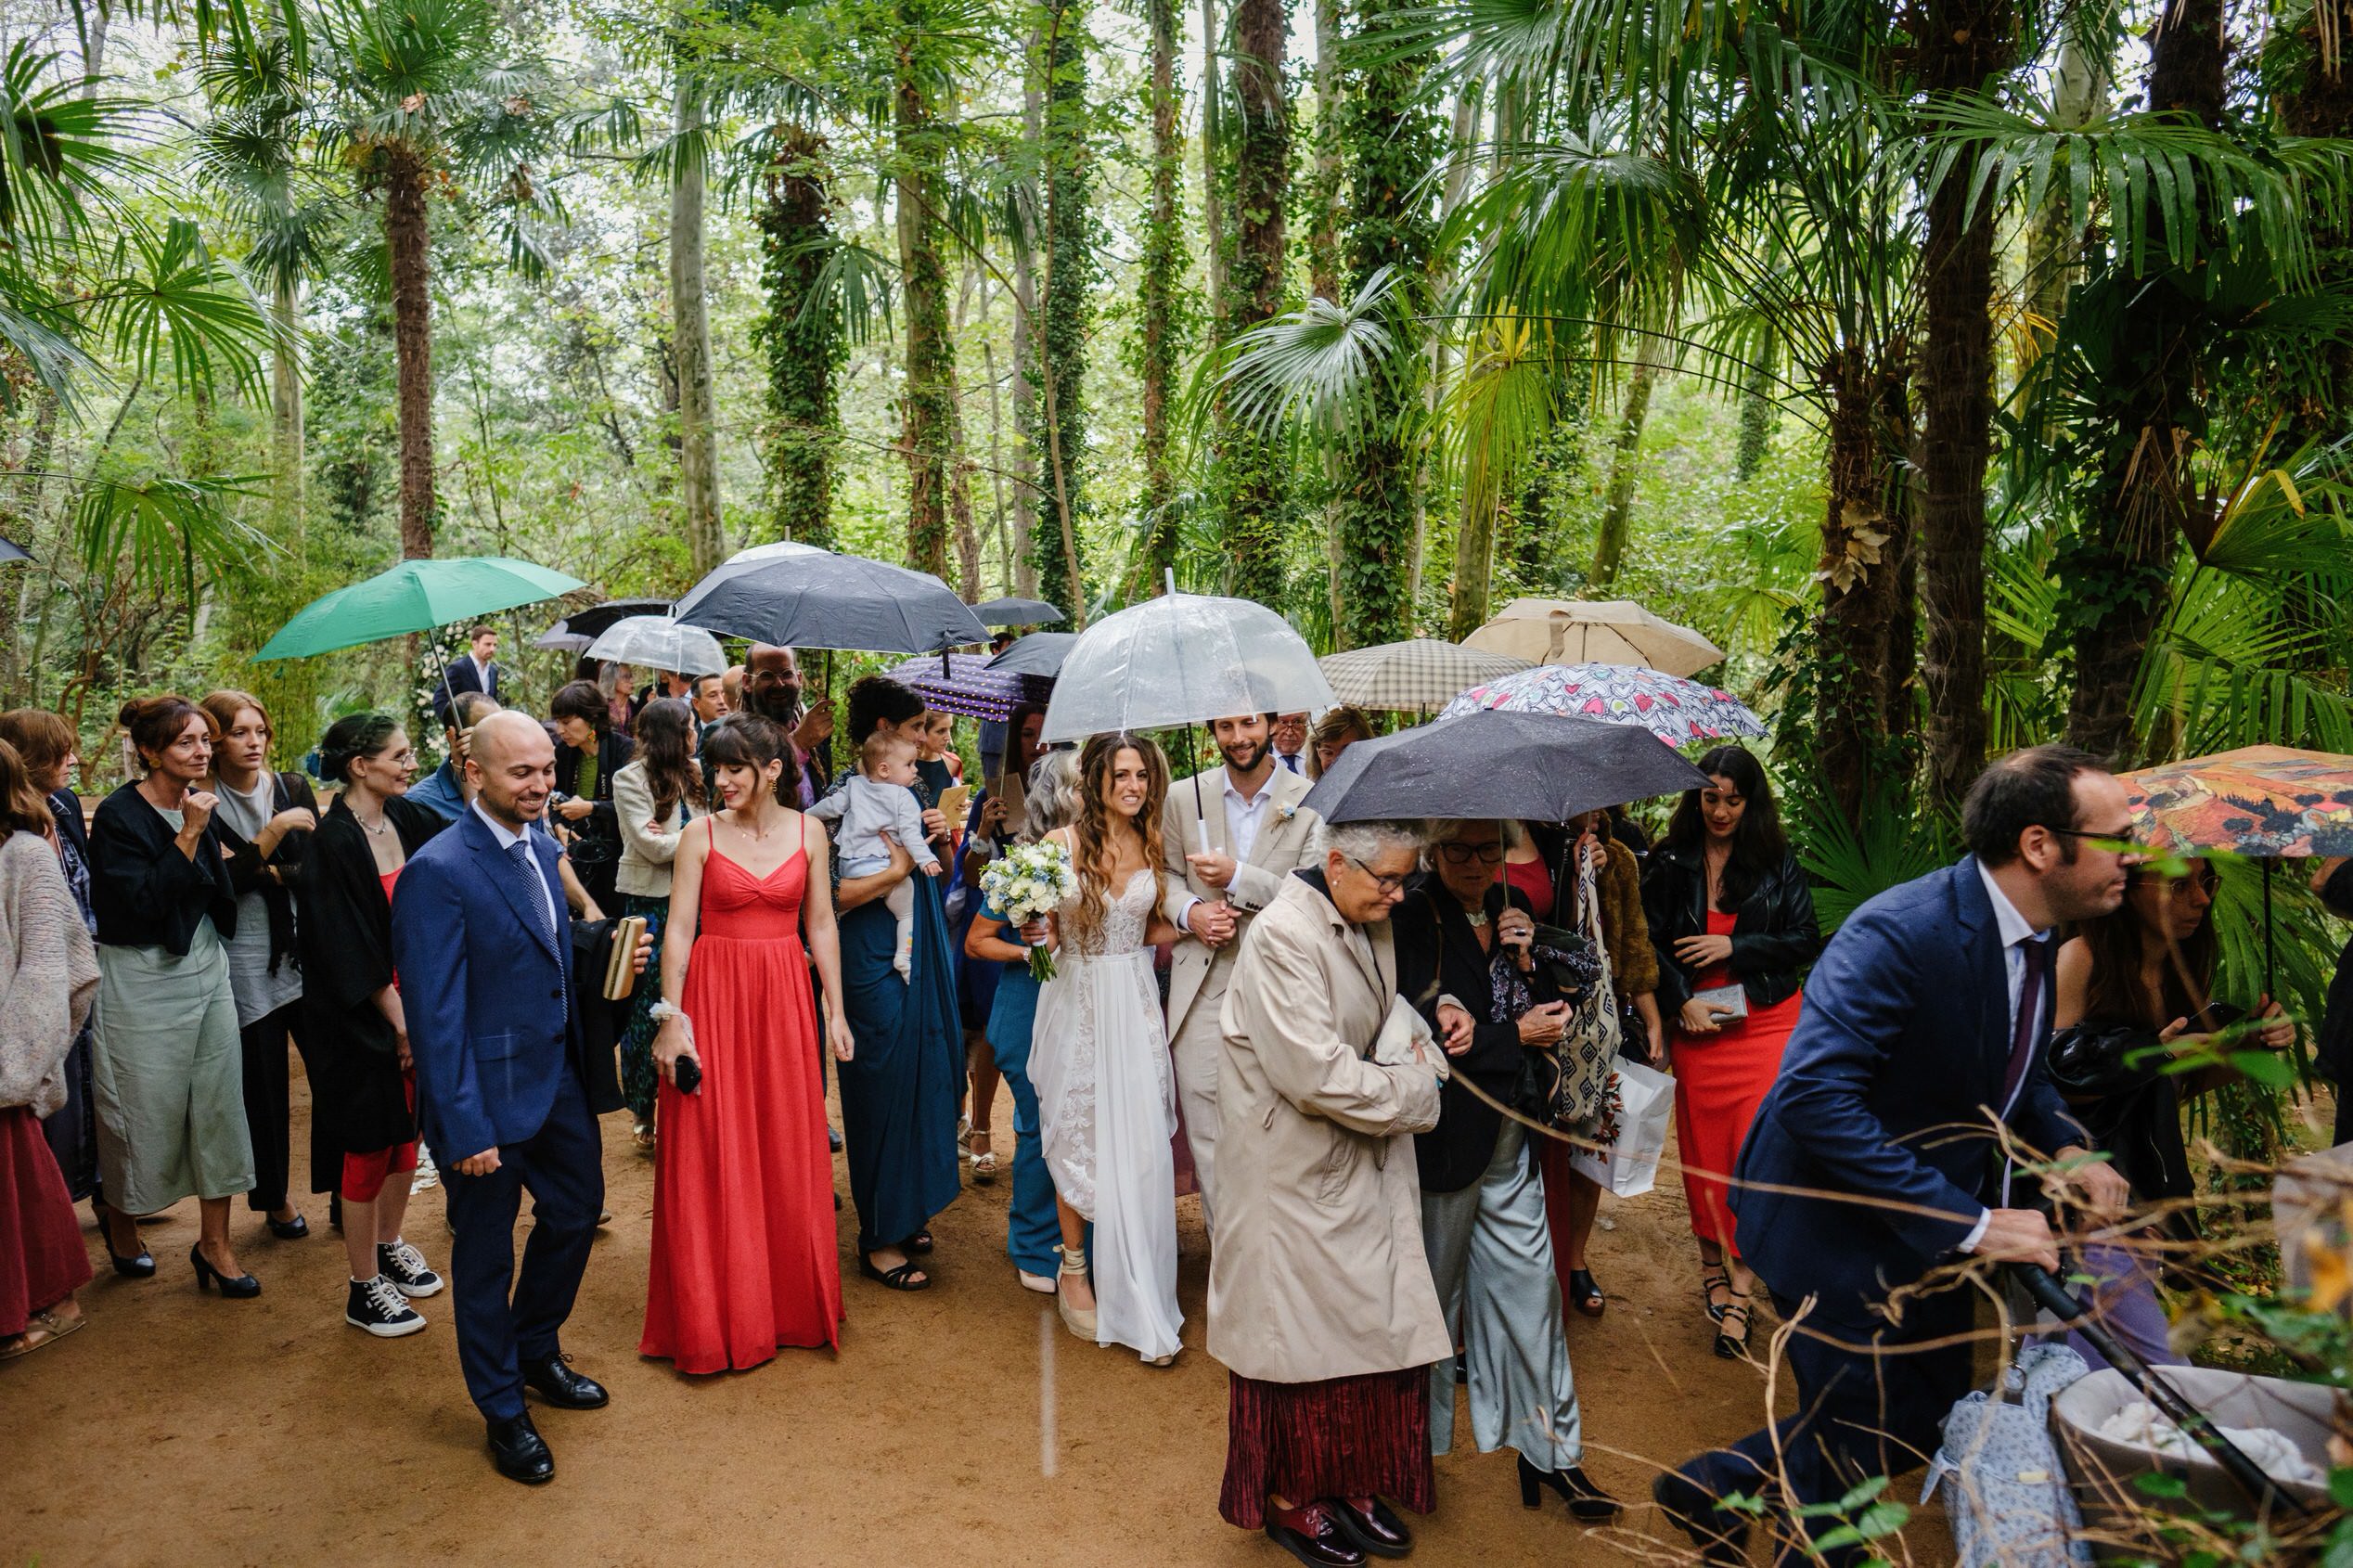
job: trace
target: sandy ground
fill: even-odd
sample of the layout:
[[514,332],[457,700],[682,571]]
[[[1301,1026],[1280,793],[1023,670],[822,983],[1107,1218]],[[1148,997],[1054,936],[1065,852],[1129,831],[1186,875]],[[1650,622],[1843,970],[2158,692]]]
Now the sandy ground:
[[[598,1246],[565,1341],[578,1366],[611,1388],[611,1407],[580,1413],[534,1408],[559,1466],[552,1484],[529,1490],[495,1476],[458,1374],[445,1297],[420,1304],[432,1327],[403,1341],[376,1341],[342,1324],[343,1257],[321,1198],[305,1200],[312,1238],[277,1242],[239,1205],[234,1226],[241,1258],[265,1287],[259,1300],[238,1304],[196,1292],[186,1255],[197,1230],[192,1201],[145,1228],[160,1271],[149,1282],[116,1279],[93,1228],[87,1330],[0,1371],[7,1459],[0,1467],[0,1568],[148,1564],[778,1564],[869,1562],[1274,1564],[1291,1560],[1215,1512],[1225,1447],[1226,1375],[1202,1346],[1207,1248],[1193,1199],[1182,1200],[1183,1356],[1166,1371],[1067,1337],[1045,1299],[1022,1291],[1003,1253],[1007,1182],[971,1188],[935,1224],[934,1289],[904,1296],[852,1276],[841,1355],[791,1351],[754,1371],[691,1381],[638,1356],[653,1174],[616,1114],[604,1125],[611,1223]],[[1754,1427],[1764,1407],[1764,1369],[1710,1356],[1679,1187],[1615,1207],[1616,1228],[1598,1236],[1593,1266],[1613,1299],[1603,1320],[1568,1319],[1592,1474],[1635,1508],[1617,1540],[1574,1527],[1560,1505],[1523,1510],[1509,1452],[1440,1457],[1437,1511],[1417,1523],[1421,1562],[1549,1565],[1662,1551],[1671,1536],[1646,1500],[1653,1468]],[[448,1253],[439,1189],[417,1196],[406,1232],[440,1267]],[[1930,1514],[1908,1532],[1922,1561],[1949,1561],[1942,1525]],[[294,1149],[304,1149],[306,1108],[298,1082]],[[845,1274],[854,1269],[852,1218],[841,1216]],[[1000,1150],[1009,1150],[1010,1100],[999,1096]]]

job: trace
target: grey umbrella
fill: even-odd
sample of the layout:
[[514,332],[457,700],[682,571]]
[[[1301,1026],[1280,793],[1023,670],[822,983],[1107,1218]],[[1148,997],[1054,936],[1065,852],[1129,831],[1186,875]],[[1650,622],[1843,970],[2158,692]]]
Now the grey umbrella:
[[741,553],[710,573],[675,604],[675,620],[714,632],[780,646],[882,652],[924,652],[988,641],[988,630],[939,578],[881,562],[794,544],[765,546]]
[[1034,632],[1018,638],[989,662],[988,668],[1003,674],[1051,677],[1058,675],[1066,656],[1077,640],[1078,634],[1062,632]]
[[666,614],[671,601],[656,598],[631,598],[604,602],[572,612],[536,638],[531,646],[539,649],[576,652],[585,651],[597,637],[619,621],[635,616]]
[[32,559],[28,551],[5,538],[0,538],[0,563],[19,560],[29,560]]
[[1067,619],[1063,612],[1051,604],[1041,600],[1020,598],[1003,598],[973,605],[973,615],[985,625],[995,627],[1060,623]]
[[1591,810],[1706,785],[1705,776],[1647,729],[1565,716],[1485,711],[1349,745],[1302,803],[1330,822],[1424,818],[1512,819],[1555,825]]

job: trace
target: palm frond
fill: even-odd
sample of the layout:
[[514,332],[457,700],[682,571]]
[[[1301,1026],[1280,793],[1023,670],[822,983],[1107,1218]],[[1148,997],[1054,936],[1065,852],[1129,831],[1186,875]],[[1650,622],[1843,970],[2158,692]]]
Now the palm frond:
[[1294,425],[1350,446],[1370,433],[1363,424],[1364,409],[1384,401],[1372,395],[1380,379],[1398,375],[1397,358],[1414,353],[1412,337],[1395,329],[1390,311],[1408,281],[1393,268],[1381,267],[1344,306],[1318,299],[1237,335],[1227,353],[1217,380],[1238,418],[1272,435]]

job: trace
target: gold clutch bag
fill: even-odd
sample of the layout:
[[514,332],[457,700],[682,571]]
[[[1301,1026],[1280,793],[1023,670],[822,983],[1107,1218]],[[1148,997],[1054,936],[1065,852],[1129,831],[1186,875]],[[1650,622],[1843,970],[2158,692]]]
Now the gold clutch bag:
[[646,929],[647,920],[641,916],[625,916],[615,920],[602,994],[609,1000],[619,1000],[631,996],[638,977],[635,968],[635,957],[638,940]]

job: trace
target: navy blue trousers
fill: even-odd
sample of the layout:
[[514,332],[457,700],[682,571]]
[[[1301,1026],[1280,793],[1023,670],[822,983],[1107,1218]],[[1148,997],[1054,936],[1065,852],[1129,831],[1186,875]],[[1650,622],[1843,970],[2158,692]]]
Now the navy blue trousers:
[[[524,1412],[521,1363],[557,1355],[560,1329],[570,1314],[590,1253],[604,1195],[599,1130],[569,1062],[546,1122],[529,1140],[499,1146],[500,1167],[486,1176],[466,1176],[455,1168],[460,1150],[438,1150],[454,1237],[451,1253],[452,1290],[460,1364],[471,1397],[487,1420],[508,1420]],[[524,1191],[533,1197],[534,1222],[517,1271],[512,1234]]]
[[[1922,1351],[1909,1347],[1968,1332],[1974,1322],[1971,1294],[1963,1290],[1948,1290],[1908,1302],[1902,1326],[1840,1324],[1814,1312],[1787,1343],[1786,1359],[1795,1385],[1798,1413],[1685,1463],[1680,1472],[1715,1497],[1766,1494],[1785,1509],[1837,1500],[1865,1477],[1903,1473],[1924,1463],[1939,1444],[1939,1423],[1972,1385],[1972,1346],[1967,1342]],[[1783,1568],[1814,1561],[1794,1540],[1801,1523],[1793,1517],[1776,1562]],[[1821,1554],[1819,1561],[1836,1568],[1874,1554],[1868,1544]],[[1809,1336],[1806,1328],[1854,1344],[1877,1344],[1880,1355],[1857,1354]],[[1848,1520],[1819,1518],[1802,1522],[1807,1535],[1819,1536]],[[1795,1315],[1799,1303],[1774,1292],[1774,1306],[1784,1320]]]

